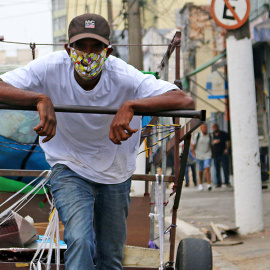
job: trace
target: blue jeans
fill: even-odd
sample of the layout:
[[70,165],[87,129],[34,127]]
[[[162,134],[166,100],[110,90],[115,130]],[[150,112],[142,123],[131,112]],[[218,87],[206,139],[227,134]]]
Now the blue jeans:
[[225,184],[229,184],[229,159],[228,155],[219,155],[214,157],[214,164],[216,172],[216,184],[220,186],[222,184],[221,179],[221,163],[222,165],[222,166],[224,174],[224,178]]
[[64,165],[60,164],[56,164],[52,169],[51,184],[51,189],[55,204],[65,228],[64,235],[64,240],[67,245],[67,249],[65,253],[65,269],[70,270],[118,270],[122,269],[123,250],[127,234],[126,225],[126,221],[130,199],[129,195],[130,191],[131,179],[119,184],[102,184],[96,183],[79,175]]

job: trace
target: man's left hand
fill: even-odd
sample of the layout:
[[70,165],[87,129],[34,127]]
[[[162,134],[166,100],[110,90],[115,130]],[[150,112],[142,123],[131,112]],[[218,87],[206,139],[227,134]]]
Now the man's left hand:
[[133,109],[128,106],[127,102],[125,102],[118,110],[111,124],[109,137],[112,142],[116,144],[121,145],[121,141],[124,141],[131,137],[132,135],[138,131],[138,129],[132,129],[129,125],[134,115],[134,113]]

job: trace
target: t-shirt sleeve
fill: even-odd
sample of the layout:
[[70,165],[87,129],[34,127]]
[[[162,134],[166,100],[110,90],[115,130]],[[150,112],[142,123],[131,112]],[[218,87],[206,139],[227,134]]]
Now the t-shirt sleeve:
[[148,74],[143,74],[142,72],[138,72],[134,80],[136,91],[136,95],[138,99],[154,96],[156,96],[175,89],[179,89],[176,85],[166,81],[160,79],[156,79],[154,75]]
[[21,89],[26,90],[37,92],[42,92],[42,84],[44,73],[45,68],[40,60],[39,61],[38,59],[31,62],[27,65],[8,72],[0,76],[0,77],[3,81],[16,87]]

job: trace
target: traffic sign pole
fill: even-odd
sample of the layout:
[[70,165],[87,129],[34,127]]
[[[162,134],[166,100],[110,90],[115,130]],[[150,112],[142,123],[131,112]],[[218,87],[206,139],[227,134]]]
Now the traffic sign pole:
[[227,29],[226,45],[230,106],[230,117],[232,144],[234,179],[235,216],[236,226],[239,226],[239,232],[243,234],[258,232],[264,229],[263,220],[262,187],[261,181],[260,160],[258,131],[256,101],[252,45],[250,37],[249,20],[250,4],[249,0],[212,0],[211,7],[212,16],[219,26]]
[[262,185],[261,181],[260,160],[258,131],[254,73],[253,60],[252,43],[249,37],[249,22],[246,22],[243,26],[235,30],[229,30],[227,34],[226,44],[227,50],[227,59],[230,104],[232,149],[233,157],[234,179],[235,218],[240,234],[246,234],[262,231],[264,227],[263,222]]

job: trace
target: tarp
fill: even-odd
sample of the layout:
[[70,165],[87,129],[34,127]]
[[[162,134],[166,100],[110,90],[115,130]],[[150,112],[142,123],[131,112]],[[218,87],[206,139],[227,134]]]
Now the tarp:
[[[46,170],[51,169],[45,158],[45,155],[42,149],[39,145],[25,144],[21,144],[13,140],[0,136],[0,169],[15,169],[38,170]],[[17,177],[12,178],[12,179],[21,181],[25,183],[29,183],[34,177],[25,177],[21,178]]]
[[[3,192],[10,192],[14,193],[17,192],[22,189],[28,184],[21,182],[7,178],[3,177],[0,177],[0,193]],[[33,188],[31,185],[27,187],[22,191],[20,193],[24,194],[25,193],[30,193]],[[44,190],[42,188],[40,191],[35,194],[45,194]],[[46,189],[47,191],[47,188]]]

